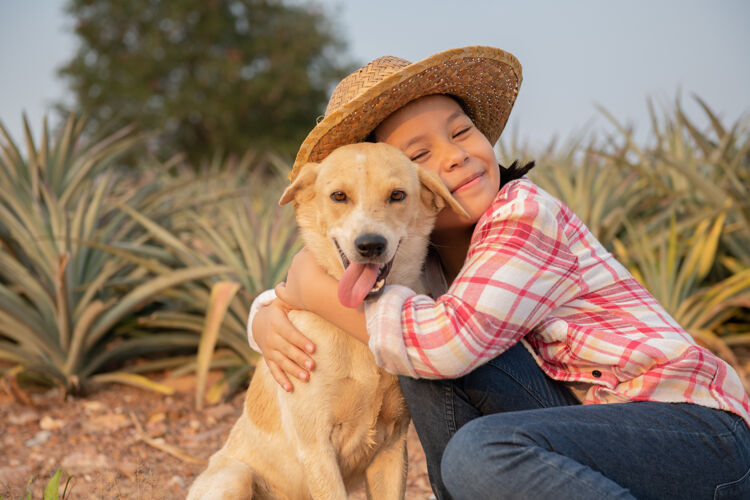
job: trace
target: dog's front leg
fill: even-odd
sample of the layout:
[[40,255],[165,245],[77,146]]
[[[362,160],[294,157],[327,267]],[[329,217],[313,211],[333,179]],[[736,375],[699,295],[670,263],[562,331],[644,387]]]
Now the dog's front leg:
[[334,450],[330,443],[326,442],[315,446],[306,446],[299,451],[299,459],[305,470],[309,489],[313,499],[318,500],[338,499],[347,500],[347,492],[341,474]]
[[407,472],[407,436],[405,432],[391,445],[379,451],[366,470],[366,489],[368,500],[384,500],[403,499],[405,495]]
[[196,478],[188,493],[186,500],[251,500],[253,496],[254,479],[252,470],[245,463],[228,456],[221,450],[211,457],[207,469]]

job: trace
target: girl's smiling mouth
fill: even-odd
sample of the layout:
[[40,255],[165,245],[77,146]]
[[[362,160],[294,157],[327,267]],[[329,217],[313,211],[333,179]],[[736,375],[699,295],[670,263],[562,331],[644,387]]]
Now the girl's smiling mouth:
[[476,185],[479,181],[485,174],[481,172],[471,176],[460,183],[454,188],[451,191],[452,194],[460,190],[467,189]]

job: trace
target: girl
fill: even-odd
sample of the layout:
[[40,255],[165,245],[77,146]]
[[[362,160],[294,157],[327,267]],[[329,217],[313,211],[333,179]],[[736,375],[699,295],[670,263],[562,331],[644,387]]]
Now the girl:
[[353,309],[339,304],[336,284],[303,249],[294,259],[286,283],[276,287],[277,299],[257,298],[251,318],[252,334],[278,382],[291,391],[288,373],[307,381],[315,348],[285,319],[288,307],[311,310],[368,344],[380,366],[401,376],[401,385],[426,455],[432,488],[438,498],[750,498],[750,403],[737,374],[724,362],[694,343],[643,287],[609,254],[569,209],[525,178],[497,166],[492,145],[504,127],[520,82],[520,66],[512,55],[489,47],[470,47],[440,53],[415,64],[393,58],[379,58],[344,80],[334,92],[325,117],[302,144],[291,177],[306,161],[317,161],[340,145],[369,138],[396,146],[420,166],[436,172],[470,216],[467,220],[447,210],[439,213],[431,238],[433,259],[425,267],[432,298],[399,286],[389,286],[379,299]]

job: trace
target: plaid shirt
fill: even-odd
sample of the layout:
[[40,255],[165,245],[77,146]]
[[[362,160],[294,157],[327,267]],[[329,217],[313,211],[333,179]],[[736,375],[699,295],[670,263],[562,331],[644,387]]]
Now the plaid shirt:
[[603,247],[569,208],[525,178],[507,183],[475,227],[466,262],[447,292],[436,300],[401,286],[389,286],[378,300],[365,305],[370,347],[378,364],[390,372],[424,378],[456,378],[502,353],[516,342],[523,342],[543,371],[551,378],[565,382],[586,384],[584,403],[610,403],[642,400],[693,403],[738,413],[750,424],[750,403],[738,375],[729,365],[704,348],[699,347],[638,281]]

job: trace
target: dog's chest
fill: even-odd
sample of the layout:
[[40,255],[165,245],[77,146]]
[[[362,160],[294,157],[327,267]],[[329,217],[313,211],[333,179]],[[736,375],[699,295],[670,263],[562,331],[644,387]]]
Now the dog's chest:
[[396,377],[384,372],[378,379],[370,382],[377,385],[370,393],[371,397],[357,406],[350,406],[344,411],[338,412],[339,420],[332,433],[331,438],[338,453],[340,468],[344,477],[355,477],[362,474],[364,469],[381,449],[391,446],[406,430],[409,420],[407,408]]
[[388,442],[408,424],[408,411],[396,377],[377,367],[372,354],[365,345],[316,315],[303,311],[292,311],[289,316],[292,323],[316,345],[315,359],[317,366],[309,382],[304,388],[317,404],[325,407],[332,426],[331,439],[338,453],[343,472],[349,464],[357,467],[369,460],[381,446]]

